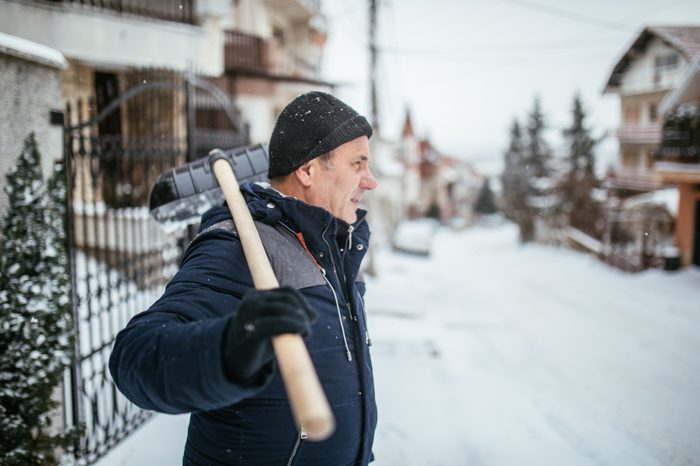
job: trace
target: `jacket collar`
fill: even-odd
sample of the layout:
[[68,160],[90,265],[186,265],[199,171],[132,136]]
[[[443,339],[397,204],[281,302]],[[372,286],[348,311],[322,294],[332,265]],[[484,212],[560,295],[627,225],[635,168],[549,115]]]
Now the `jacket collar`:
[[[319,243],[323,241],[321,235],[325,232],[328,238],[336,237],[341,245],[347,236],[351,225],[344,221],[335,217],[328,211],[320,207],[311,205],[292,197],[284,196],[275,190],[254,183],[245,183],[240,187],[253,218],[258,221],[270,225],[280,222],[296,232],[301,232],[307,242]],[[366,220],[366,211],[358,208],[356,221],[353,225],[353,242],[362,242],[366,248],[369,241],[369,230]],[[200,226],[201,230],[215,223],[232,218],[228,209],[225,205],[212,208],[203,215]]]

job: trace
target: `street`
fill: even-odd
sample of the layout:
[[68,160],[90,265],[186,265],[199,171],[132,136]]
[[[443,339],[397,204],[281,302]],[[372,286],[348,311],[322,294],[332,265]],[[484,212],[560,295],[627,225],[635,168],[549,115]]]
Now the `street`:
[[[441,228],[433,240],[433,254],[427,258],[380,250],[376,256],[379,275],[368,279],[367,310],[373,347],[379,420],[374,450],[377,466],[470,465],[700,465],[700,313],[700,270],[694,267],[674,274],[656,270],[634,275],[622,273],[580,253],[541,245],[519,246],[515,227],[497,222],[456,232]],[[188,417],[158,415],[101,461],[99,465],[179,464]]]
[[696,269],[674,274],[652,271],[637,275],[626,275],[580,253],[538,245],[518,246],[516,229],[509,225],[498,227],[478,227],[456,234],[443,229],[435,238],[431,260],[389,254],[379,255],[381,276],[369,285],[368,310],[371,316],[380,421],[375,449],[378,465],[700,465],[700,323],[700,271]]

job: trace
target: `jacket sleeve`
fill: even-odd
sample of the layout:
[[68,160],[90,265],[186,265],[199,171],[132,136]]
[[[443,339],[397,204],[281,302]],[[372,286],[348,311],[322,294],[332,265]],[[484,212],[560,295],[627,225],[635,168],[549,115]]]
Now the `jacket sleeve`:
[[193,241],[187,250],[180,269],[168,285],[163,295],[147,310],[135,316],[117,336],[109,364],[113,380],[121,392],[130,400],[142,408],[170,414],[211,410],[230,405],[252,395],[264,387],[272,371],[270,367],[255,384],[243,386],[230,382],[224,375],[221,352],[224,331],[243,294],[252,287],[252,282],[240,243],[230,231],[216,229],[202,234]]

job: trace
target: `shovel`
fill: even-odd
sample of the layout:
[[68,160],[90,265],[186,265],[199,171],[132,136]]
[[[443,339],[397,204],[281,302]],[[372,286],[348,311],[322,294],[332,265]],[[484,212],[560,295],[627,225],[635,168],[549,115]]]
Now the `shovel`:
[[[237,176],[240,181],[257,181],[266,179],[268,161],[267,146],[257,145],[227,151],[213,149],[207,159],[201,159],[163,173],[156,182],[151,192],[149,203],[152,217],[161,224],[175,226],[189,223],[212,205],[225,199],[232,215],[256,289],[270,289],[280,287],[238,185]],[[297,334],[283,334],[272,337],[274,351],[296,424],[301,436],[313,441],[320,441],[329,437],[334,431],[335,421],[330,407],[302,338]]]

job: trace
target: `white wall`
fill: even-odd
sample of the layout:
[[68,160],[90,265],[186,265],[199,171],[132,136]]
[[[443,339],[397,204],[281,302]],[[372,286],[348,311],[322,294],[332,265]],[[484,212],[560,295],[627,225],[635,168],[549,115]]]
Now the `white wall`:
[[210,0],[198,8],[202,22],[201,26],[154,20],[132,16],[122,16],[111,12],[68,4],[54,6],[33,2],[3,1],[0,17],[0,31],[47,45],[62,52],[66,57],[97,65],[116,67],[125,66],[160,66],[184,71],[190,62],[197,70],[209,75],[219,75],[223,70],[223,37],[222,30],[230,21],[230,14],[223,15],[225,0]]
[[[669,46],[657,39],[653,39],[645,53],[631,63],[624,75],[621,83],[620,90],[621,96],[670,89],[680,77],[687,66],[688,62],[676,49]],[[675,70],[661,74],[661,79],[655,83],[655,58],[658,56],[665,56],[672,53],[679,54],[679,63]]]
[[[32,132],[35,134],[39,151],[42,157],[42,170],[45,177],[51,176],[54,161],[62,158],[63,142],[62,127],[49,125],[49,111],[61,109],[59,78],[59,70],[33,61],[0,53],[0,187],[5,185],[5,175],[14,165],[23,148],[25,138]],[[7,205],[5,193],[0,191],[0,216]]]

